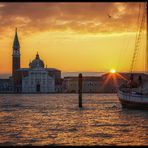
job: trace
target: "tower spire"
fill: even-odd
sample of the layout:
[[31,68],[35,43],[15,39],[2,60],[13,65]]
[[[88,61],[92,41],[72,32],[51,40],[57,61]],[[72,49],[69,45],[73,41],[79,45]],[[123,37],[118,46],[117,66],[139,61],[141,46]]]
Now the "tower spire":
[[19,91],[19,85],[21,84],[21,80],[20,80],[21,78],[20,73],[16,70],[20,69],[20,46],[17,33],[17,28],[15,28],[15,34],[13,43],[13,47],[12,62],[12,74],[14,89],[15,91]]
[[15,35],[13,45],[13,49],[18,50],[20,49],[20,46],[18,37],[17,32],[17,28],[15,28]]

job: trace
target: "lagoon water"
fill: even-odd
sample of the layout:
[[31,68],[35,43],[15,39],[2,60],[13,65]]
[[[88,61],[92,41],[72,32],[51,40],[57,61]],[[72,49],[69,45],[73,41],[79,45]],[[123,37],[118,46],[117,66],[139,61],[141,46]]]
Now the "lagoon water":
[[39,95],[35,94],[0,94],[0,145],[39,145],[73,145],[77,146],[86,145],[134,145],[148,145],[148,111],[140,110],[136,110],[122,109],[122,108],[116,94],[83,94],[83,108],[79,110],[78,103],[78,94],[43,94]]

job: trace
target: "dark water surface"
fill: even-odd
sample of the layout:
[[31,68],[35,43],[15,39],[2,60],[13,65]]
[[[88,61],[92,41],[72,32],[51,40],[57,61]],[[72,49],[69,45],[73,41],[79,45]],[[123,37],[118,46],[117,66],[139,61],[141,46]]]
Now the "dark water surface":
[[78,95],[74,94],[43,94],[39,95],[31,94],[24,95],[20,94],[17,95],[13,94],[3,95],[5,94],[0,94],[0,145],[148,145],[148,111],[140,110],[136,110],[122,109],[117,97],[116,94],[83,94],[83,109],[78,109]]

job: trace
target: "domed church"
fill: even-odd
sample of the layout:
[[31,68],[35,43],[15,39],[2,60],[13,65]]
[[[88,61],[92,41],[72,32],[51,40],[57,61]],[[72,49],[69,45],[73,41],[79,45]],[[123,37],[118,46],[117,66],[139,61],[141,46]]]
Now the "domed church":
[[36,55],[35,59],[32,60],[32,62],[30,62],[28,68],[20,68],[20,46],[17,33],[17,28],[16,30],[13,45],[12,65],[12,78],[14,92],[31,93],[48,93],[59,92],[63,89],[58,86],[61,86],[60,83],[62,79],[61,78],[61,71],[57,69],[53,68],[49,68],[45,67],[44,62],[40,57],[38,53]]
[[44,63],[40,58],[38,52],[36,56],[36,57],[29,65],[30,68],[40,68],[38,67],[43,68],[44,68]]
[[29,64],[28,75],[28,76],[22,78],[22,91],[23,93],[27,93],[34,92],[32,93],[39,92],[46,93],[51,92],[55,92],[55,79],[52,77],[48,75],[48,71],[45,67],[44,69],[44,63],[40,58],[37,52],[36,58]]

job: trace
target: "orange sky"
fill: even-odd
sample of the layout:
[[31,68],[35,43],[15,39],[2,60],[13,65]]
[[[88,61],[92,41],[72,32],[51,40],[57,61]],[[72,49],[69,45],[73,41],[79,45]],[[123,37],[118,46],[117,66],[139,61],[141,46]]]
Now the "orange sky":
[[[12,46],[16,26],[18,29],[18,33],[21,49],[21,68],[28,67],[29,61],[34,59],[38,50],[41,59],[46,63],[48,67],[57,68],[63,71],[79,71],[100,72],[108,71],[114,67],[117,71],[129,71],[135,40],[136,33],[138,25],[138,21],[139,5],[141,8],[144,3],[130,2],[122,3],[112,2],[106,3],[100,2],[66,3],[57,2],[53,3],[0,3],[0,30],[1,34],[0,39],[0,74],[11,73],[12,55]],[[144,53],[146,40],[143,34],[142,39],[141,49],[139,50],[137,62],[135,69],[136,71],[143,70],[145,57]],[[142,14],[143,9],[140,10],[141,14]]]

